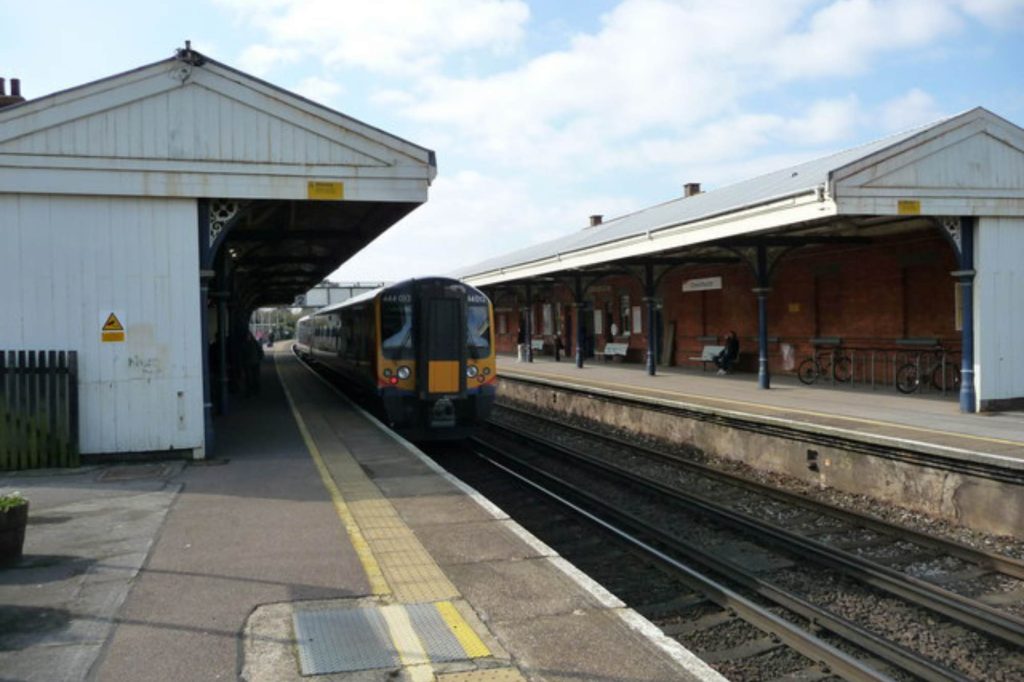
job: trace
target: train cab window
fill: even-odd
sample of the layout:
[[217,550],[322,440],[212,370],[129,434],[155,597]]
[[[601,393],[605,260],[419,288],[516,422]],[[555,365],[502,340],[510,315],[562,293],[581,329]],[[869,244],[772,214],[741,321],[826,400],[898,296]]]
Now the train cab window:
[[413,346],[413,306],[410,295],[396,295],[392,297],[385,297],[381,303],[381,324],[382,352],[384,356],[390,359],[411,359],[415,357]]
[[487,357],[490,353],[491,336],[489,307],[485,304],[468,304],[467,309],[467,344],[469,356],[473,358],[480,358]]

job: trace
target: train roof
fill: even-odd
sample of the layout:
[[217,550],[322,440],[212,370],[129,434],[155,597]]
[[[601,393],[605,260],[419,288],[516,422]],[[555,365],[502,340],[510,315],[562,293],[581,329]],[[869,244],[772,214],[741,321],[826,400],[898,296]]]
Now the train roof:
[[336,304],[329,305],[316,311],[313,315],[327,314],[347,307],[361,304],[373,300],[387,290],[405,288],[417,282],[430,281],[442,281],[460,284],[474,291],[483,294],[476,287],[456,278],[441,276],[427,276],[429,277],[410,278],[363,293]]

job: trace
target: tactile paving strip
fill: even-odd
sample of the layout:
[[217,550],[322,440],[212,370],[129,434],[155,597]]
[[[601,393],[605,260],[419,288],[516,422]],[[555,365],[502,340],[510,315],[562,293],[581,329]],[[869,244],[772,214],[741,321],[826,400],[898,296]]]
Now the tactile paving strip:
[[293,617],[302,675],[310,675],[398,667],[400,663],[400,658],[392,643],[386,623],[380,613],[373,609],[337,609],[316,611],[295,611]]
[[448,662],[467,659],[468,655],[455,635],[449,628],[434,604],[412,604],[405,608],[431,662]]

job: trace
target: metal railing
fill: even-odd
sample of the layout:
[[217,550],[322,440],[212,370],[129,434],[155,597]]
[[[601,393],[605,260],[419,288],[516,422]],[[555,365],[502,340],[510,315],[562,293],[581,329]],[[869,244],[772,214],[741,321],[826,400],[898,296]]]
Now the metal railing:
[[[841,387],[869,387],[873,390],[895,388],[904,393],[926,392],[937,393],[945,396],[956,395],[959,390],[959,374],[960,352],[937,346],[922,348],[882,348],[838,345],[830,347],[816,347],[813,354],[797,366],[798,376],[804,367],[804,383],[820,383]],[[807,367],[813,367],[816,374],[808,382]]]
[[73,351],[0,351],[0,470],[13,470],[54,467],[73,467],[79,465],[78,394],[77,352]]

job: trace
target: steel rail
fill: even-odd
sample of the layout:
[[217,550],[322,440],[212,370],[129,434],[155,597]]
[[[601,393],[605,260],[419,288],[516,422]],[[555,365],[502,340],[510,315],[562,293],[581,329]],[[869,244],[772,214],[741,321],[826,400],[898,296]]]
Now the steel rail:
[[702,496],[672,488],[662,483],[620,468],[561,445],[547,442],[536,435],[520,430],[500,427],[517,436],[541,443],[545,448],[646,487],[712,518],[749,533],[760,539],[767,537],[800,556],[810,556],[817,561],[900,598],[939,613],[970,627],[1020,647],[1024,646],[1024,621],[980,603],[921,580],[877,564],[843,550],[777,527],[745,514],[727,508]]
[[[772,636],[814,662],[852,682],[891,682],[892,678],[786,621],[727,587],[683,564],[659,549],[598,516],[522,474],[481,453],[476,454],[554,500],[567,507],[677,571],[685,582],[722,608],[730,609],[748,623]],[[535,471],[541,476],[599,506],[606,507],[604,503],[564,482],[559,481],[545,472]],[[487,449],[501,457],[510,457],[493,446],[476,440],[475,445]],[[620,513],[609,509],[605,511],[619,518]],[[962,678],[946,677],[929,679],[958,680]],[[822,626],[825,621],[815,621]],[[632,524],[626,517],[620,518]]]
[[[779,501],[830,515],[874,531],[893,535],[899,538],[937,549],[986,569],[1017,579],[1024,580],[1024,561],[971,547],[956,541],[928,535],[912,529],[890,523],[801,495],[770,487],[746,477],[717,470],[709,466],[678,457],[641,444],[637,444],[613,435],[599,434],[574,425],[557,422],[542,415],[527,412],[519,408],[503,405],[502,409],[546,422],[561,429],[568,430],[610,442],[696,473]],[[504,428],[516,428],[492,423]]]

